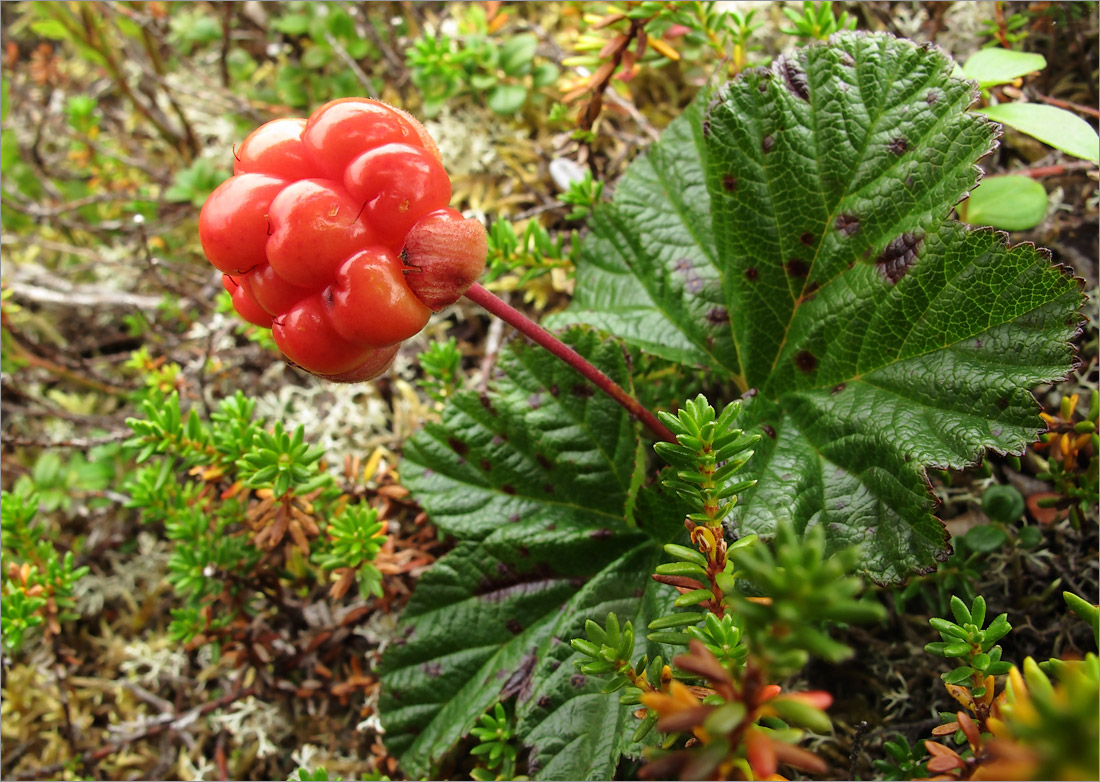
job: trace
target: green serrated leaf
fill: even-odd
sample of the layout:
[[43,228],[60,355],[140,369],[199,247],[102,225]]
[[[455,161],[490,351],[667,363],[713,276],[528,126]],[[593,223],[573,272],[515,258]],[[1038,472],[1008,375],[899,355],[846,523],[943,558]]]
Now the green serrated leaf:
[[[541,349],[516,342],[502,359],[501,367],[507,376],[490,394],[464,393],[454,395],[439,424],[429,424],[406,445],[402,476],[440,531],[466,539],[479,539],[504,526],[522,521],[534,527],[575,526],[591,529],[594,538],[622,524],[636,457],[637,427],[617,404],[595,391],[573,371]],[[619,382],[626,382],[626,364],[619,346],[588,330],[572,330],[564,339]]]
[[[505,349],[500,364],[506,375],[484,395],[462,392],[452,397],[439,424],[429,425],[406,445],[402,479],[441,531],[458,539],[458,546],[423,576],[403,617],[409,634],[403,644],[392,645],[383,659],[381,712],[389,749],[400,757],[404,772],[428,777],[492,702],[517,695],[517,737],[532,751],[532,778],[613,776],[619,755],[633,745],[627,739],[636,726],[631,706],[599,694],[607,679],[577,671],[575,660],[602,667],[569,645],[577,637],[598,644],[615,641],[598,626],[611,611],[619,618],[619,643],[625,643],[627,621],[637,628],[671,612],[675,591],[650,579],[654,567],[667,558],[661,546],[682,530],[685,507],[656,484],[640,488],[635,473],[639,436],[636,422],[615,403],[587,386],[579,376],[547,353],[517,342]],[[591,330],[574,329],[562,338],[627,389],[630,379],[621,346]],[[663,652],[660,646],[638,636],[631,661]],[[626,525],[628,507],[640,521],[638,529]]]
[[860,544],[863,569],[878,582],[895,582],[932,567],[947,551],[945,530],[933,513],[924,466],[964,467],[988,448],[1018,453],[1038,435],[1038,408],[1028,388],[1065,375],[1070,365],[1081,287],[1032,246],[1006,247],[1001,236],[948,221],[949,210],[977,181],[976,163],[993,145],[996,127],[967,109],[974,99],[973,85],[952,76],[952,64],[941,52],[884,35],[839,34],[827,45],[808,47],[700,97],[620,179],[612,201],[598,204],[577,261],[576,292],[568,310],[550,321],[590,323],[664,359],[711,368],[757,394],[746,401],[736,426],[764,435],[745,469],[759,482],[744,492],[730,518],[736,533],[771,534],[781,520],[803,529],[819,524],[828,529],[830,550]]

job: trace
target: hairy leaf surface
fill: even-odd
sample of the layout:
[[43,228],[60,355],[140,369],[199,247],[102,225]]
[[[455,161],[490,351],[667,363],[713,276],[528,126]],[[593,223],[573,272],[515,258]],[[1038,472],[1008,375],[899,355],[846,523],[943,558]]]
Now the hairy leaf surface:
[[925,466],[960,467],[976,461],[984,449],[1019,452],[1041,427],[1029,386],[1066,375],[1072,356],[1068,343],[1079,325],[1080,285],[1031,245],[1007,247],[1004,236],[949,221],[950,210],[978,181],[977,161],[993,147],[998,128],[968,108],[975,98],[974,84],[953,78],[951,61],[936,49],[882,35],[845,34],[777,59],[769,70],[754,70],[697,101],[621,179],[612,201],[597,210],[578,264],[575,301],[554,323],[591,322],[660,357],[725,371],[749,395],[741,425],[759,427],[766,435],[747,469],[760,479],[734,513],[737,531],[769,534],[784,517],[800,528],[825,523],[832,547],[860,543],[869,575],[887,583],[930,568],[949,551],[925,477]]

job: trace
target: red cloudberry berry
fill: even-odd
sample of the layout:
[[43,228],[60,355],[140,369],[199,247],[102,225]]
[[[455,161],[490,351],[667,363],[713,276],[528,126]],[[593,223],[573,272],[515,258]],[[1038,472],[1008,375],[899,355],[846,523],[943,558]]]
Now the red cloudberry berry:
[[320,377],[354,383],[377,376],[388,369],[401,343],[424,327],[431,313],[457,300],[481,273],[487,250],[482,224],[465,219],[448,205],[452,190],[435,143],[421,125],[407,113],[370,99],[346,98],[323,105],[308,118],[280,118],[255,129],[235,151],[234,176],[217,188],[201,210],[199,229],[203,249],[213,265],[226,274],[222,280],[240,317],[258,326],[271,327],[276,344],[289,360]]

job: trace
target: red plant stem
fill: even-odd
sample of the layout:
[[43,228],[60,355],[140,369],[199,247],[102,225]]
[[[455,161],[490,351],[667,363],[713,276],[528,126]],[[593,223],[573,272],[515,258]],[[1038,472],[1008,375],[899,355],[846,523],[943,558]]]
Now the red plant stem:
[[1085,161],[1079,161],[1070,163],[1034,167],[1011,172],[1014,174],[1019,174],[1028,176],[1037,179],[1049,176],[1060,176],[1072,171],[1093,169],[1097,164]]
[[1083,105],[1039,94],[1038,97],[1042,102],[1061,108],[1090,116],[1096,118],[1100,118],[1100,111],[1093,107]]
[[479,284],[475,282],[465,294],[467,298],[514,327],[525,336],[571,366],[646,425],[659,439],[672,443],[677,442],[672,432],[659,421],[656,416],[625,391],[605,374],[587,361],[573,349],[567,346],[543,328]]

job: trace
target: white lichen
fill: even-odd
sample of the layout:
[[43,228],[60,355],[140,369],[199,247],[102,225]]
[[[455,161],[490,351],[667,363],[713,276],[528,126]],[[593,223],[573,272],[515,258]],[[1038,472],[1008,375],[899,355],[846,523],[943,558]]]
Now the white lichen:
[[289,734],[289,725],[276,706],[250,696],[234,703],[220,713],[213,714],[209,719],[215,728],[225,730],[240,748],[254,743],[256,755],[262,758],[275,754],[278,750],[275,743]]

